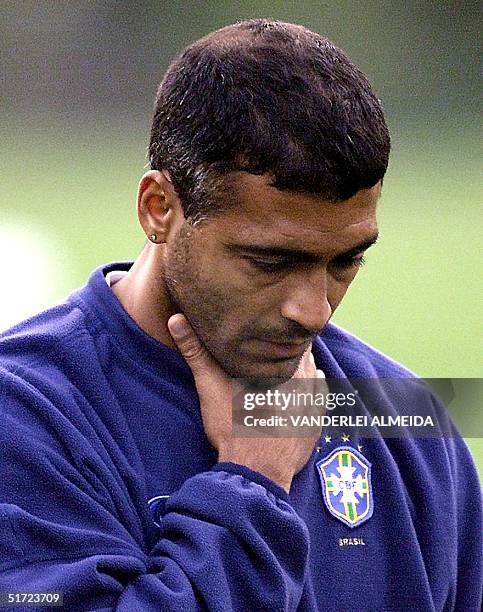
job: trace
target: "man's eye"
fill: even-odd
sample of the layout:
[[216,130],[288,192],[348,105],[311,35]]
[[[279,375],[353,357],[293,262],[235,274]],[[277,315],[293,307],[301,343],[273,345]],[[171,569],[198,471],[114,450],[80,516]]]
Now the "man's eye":
[[[252,267],[260,271],[267,273],[274,273],[284,271],[296,262],[286,259],[278,260],[274,260],[249,257],[245,257]],[[365,258],[361,255],[357,255],[359,256],[335,259],[330,263],[334,267],[341,270],[346,270],[352,268],[358,268],[365,264]]]
[[245,257],[251,265],[258,270],[265,272],[276,272],[281,270],[289,265],[289,262],[282,260],[268,260],[249,257]]
[[348,269],[354,267],[359,268],[363,266],[366,262],[366,261],[363,255],[358,255],[360,256],[346,258],[336,259],[331,262],[332,266],[341,269]]

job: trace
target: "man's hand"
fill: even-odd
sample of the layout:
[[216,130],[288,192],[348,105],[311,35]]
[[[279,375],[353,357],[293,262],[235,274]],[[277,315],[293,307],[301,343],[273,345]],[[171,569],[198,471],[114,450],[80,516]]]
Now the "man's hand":
[[[180,351],[192,370],[200,401],[201,413],[206,434],[210,442],[218,451],[218,461],[223,462],[232,462],[244,465],[267,476],[281,486],[288,492],[294,475],[300,471],[308,461],[320,432],[315,433],[312,437],[238,438],[232,437],[232,383],[230,378],[218,365],[201,344],[184,315],[176,314],[169,319],[168,328]],[[317,376],[310,347],[303,357],[294,378],[313,378]]]

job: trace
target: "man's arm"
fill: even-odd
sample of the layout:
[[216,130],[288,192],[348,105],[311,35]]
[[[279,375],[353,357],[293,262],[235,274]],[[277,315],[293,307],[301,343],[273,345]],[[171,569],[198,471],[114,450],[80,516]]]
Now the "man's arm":
[[[43,592],[63,591],[65,604],[69,609],[90,610],[226,610],[265,609],[296,610],[301,596],[309,546],[307,528],[292,508],[285,490],[265,474],[235,462],[238,456],[229,454],[211,470],[188,479],[168,500],[160,525],[159,539],[151,551],[146,549],[141,517],[120,477],[107,460],[94,451],[90,455],[87,441],[52,402],[51,397],[22,378],[6,372],[0,398],[3,426],[0,433],[0,591]],[[288,485],[293,474],[283,469],[280,484]],[[231,413],[231,401],[223,408]]]

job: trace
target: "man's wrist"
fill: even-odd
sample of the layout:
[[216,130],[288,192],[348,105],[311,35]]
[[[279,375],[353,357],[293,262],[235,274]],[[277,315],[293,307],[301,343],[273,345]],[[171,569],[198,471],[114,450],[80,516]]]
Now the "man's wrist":
[[251,482],[261,486],[271,493],[277,498],[290,504],[291,502],[288,491],[279,484],[258,471],[253,470],[247,466],[238,463],[228,462],[221,462],[214,465],[211,469],[211,471],[219,471],[228,473],[238,475]]
[[248,456],[244,453],[238,453],[231,449],[220,449],[218,456],[218,463],[233,463],[245,466],[250,469],[261,474],[274,482],[288,493],[293,479],[293,474],[283,471],[277,466],[270,465],[262,458],[257,458],[252,455]]

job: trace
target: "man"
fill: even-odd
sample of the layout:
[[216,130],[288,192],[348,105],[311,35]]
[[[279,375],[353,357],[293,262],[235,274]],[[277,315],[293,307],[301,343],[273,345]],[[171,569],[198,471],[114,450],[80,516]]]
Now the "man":
[[[406,378],[412,374],[328,321],[363,262],[364,253],[377,239],[376,208],[389,155],[389,138],[381,107],[365,76],[329,41],[299,26],[257,19],[224,28],[189,46],[171,65],[158,91],[149,149],[151,168],[139,183],[138,218],[149,241],[134,264],[112,264],[95,271],[87,284],[62,303],[5,333],[0,344],[2,432],[0,591],[60,593],[68,610],[478,610],[481,597],[481,510],[478,481],[469,453],[461,439],[344,440],[319,437],[238,438],[231,435],[231,378],[313,378],[319,368],[327,378]],[[340,514],[323,469],[337,458],[343,470],[360,470],[361,491],[345,515]]]

